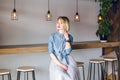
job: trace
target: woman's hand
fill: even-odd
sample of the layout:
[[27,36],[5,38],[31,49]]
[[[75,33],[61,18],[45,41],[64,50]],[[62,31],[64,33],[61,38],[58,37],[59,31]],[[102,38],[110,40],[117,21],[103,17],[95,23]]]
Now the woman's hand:
[[68,66],[67,66],[63,64],[61,66],[66,72],[68,70]]
[[68,68],[66,65],[61,63],[52,52],[50,55],[50,56],[56,63],[66,71]]

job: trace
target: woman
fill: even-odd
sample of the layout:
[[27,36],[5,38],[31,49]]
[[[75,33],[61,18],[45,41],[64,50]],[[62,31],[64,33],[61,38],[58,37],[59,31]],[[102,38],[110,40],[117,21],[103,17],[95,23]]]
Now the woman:
[[71,46],[73,42],[73,38],[68,32],[70,29],[70,23],[68,18],[64,16],[61,16],[57,18],[57,21],[56,26],[57,32],[51,34],[49,38],[48,45],[48,50],[50,54],[51,59],[52,59],[51,61],[49,70],[50,74],[50,80],[80,80],[79,75],[79,71],[76,65],[76,63],[72,56],[70,54],[72,50]]

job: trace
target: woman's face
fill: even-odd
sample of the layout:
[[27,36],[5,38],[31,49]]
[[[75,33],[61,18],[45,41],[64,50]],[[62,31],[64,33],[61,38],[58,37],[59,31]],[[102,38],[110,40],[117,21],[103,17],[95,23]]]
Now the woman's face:
[[65,30],[65,25],[63,21],[64,20],[58,19],[56,26],[57,30]]

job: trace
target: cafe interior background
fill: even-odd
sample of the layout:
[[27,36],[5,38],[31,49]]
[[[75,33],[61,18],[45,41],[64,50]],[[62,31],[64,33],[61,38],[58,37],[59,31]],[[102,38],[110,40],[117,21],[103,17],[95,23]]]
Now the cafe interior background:
[[[97,16],[99,13],[100,8],[99,3],[94,1],[95,0],[78,0],[78,12],[80,16],[80,21],[78,22],[74,21],[74,16],[76,13],[76,0],[49,0],[49,9],[52,15],[52,17],[51,21],[47,21],[46,19],[46,15],[48,10],[48,0],[16,0],[15,6],[16,12],[17,10],[18,19],[16,20],[12,20],[11,17],[11,12],[13,11],[14,5],[14,0],[0,0],[0,45],[22,45],[31,44],[29,45],[36,44],[43,44],[48,42],[49,35],[54,32],[56,31],[56,18],[59,16],[66,16],[70,19],[70,23],[71,27],[70,34],[72,34],[74,38],[74,42],[93,41],[99,41],[99,37],[96,36],[96,30],[98,29]],[[11,70],[12,76],[12,80],[16,80],[17,75],[16,70],[16,68],[22,65],[26,65],[33,66],[35,67],[36,79],[37,80],[49,80],[49,66],[50,60],[49,53],[47,52],[39,52],[35,53],[26,53],[8,54],[0,55],[0,68],[10,68]],[[100,48],[94,48],[90,49],[83,49],[73,50],[71,55],[75,58],[76,61],[81,61],[85,62],[85,76],[87,76],[88,64],[89,59],[92,58],[97,58],[101,56],[102,54],[102,49]]]

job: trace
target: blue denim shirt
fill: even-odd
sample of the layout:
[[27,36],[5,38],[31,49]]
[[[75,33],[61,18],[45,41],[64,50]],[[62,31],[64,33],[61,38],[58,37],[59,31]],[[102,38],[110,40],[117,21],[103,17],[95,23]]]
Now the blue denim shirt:
[[[52,33],[49,38],[48,43],[48,51],[51,55],[51,53],[55,55],[58,59],[60,61],[62,61],[63,58],[65,58],[67,64],[69,64],[68,57],[69,53],[70,54],[72,50],[72,48],[66,49],[65,50],[66,40],[63,34],[58,33],[60,32],[54,32],[56,33]],[[69,34],[70,45],[71,44],[72,46],[73,41],[73,37]]]

